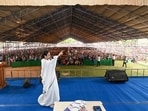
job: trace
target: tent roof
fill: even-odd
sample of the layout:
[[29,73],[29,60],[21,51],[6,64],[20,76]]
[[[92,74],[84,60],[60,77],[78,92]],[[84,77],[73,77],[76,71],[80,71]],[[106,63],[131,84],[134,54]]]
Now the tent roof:
[[114,41],[132,39],[148,38],[148,6],[144,6],[122,5],[95,5],[91,6],[85,5],[76,5],[71,5],[49,6],[0,6],[0,41],[17,41],[32,42],[55,43],[62,41],[67,38],[71,37],[82,42],[87,43],[99,42],[108,41]]

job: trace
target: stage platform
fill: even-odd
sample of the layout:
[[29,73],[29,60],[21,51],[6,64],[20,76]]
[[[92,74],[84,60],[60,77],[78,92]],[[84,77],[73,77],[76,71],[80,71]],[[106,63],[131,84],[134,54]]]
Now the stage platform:
[[41,67],[39,66],[35,66],[31,67],[17,67],[19,68],[6,67],[4,68],[4,72],[5,78],[27,78],[40,77],[40,75]]

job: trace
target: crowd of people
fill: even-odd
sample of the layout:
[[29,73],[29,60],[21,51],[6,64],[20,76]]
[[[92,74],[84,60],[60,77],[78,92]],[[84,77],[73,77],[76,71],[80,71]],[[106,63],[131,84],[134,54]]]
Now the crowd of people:
[[[98,61],[98,57],[99,55],[99,60],[103,59],[114,58],[118,59],[121,58],[117,55],[106,53],[104,53],[95,48],[87,47],[89,48],[79,47],[53,47],[55,48],[38,49],[31,49],[19,50],[15,50],[9,51],[6,55],[5,53],[5,58],[9,66],[12,62],[21,61],[32,61],[41,60],[43,51],[46,50],[50,50],[52,56],[53,55],[57,54],[60,50],[63,50],[63,55],[59,57],[57,63],[60,65],[83,65],[84,59],[86,59],[92,61],[92,64],[95,60]],[[98,64],[99,66],[99,61]]]
[[[114,66],[114,60],[123,60],[124,58],[124,56],[126,56],[128,60],[135,63],[138,60],[139,56],[134,56],[132,57],[127,55],[123,55],[112,53],[108,53],[109,51],[108,52],[101,49],[90,47],[50,47],[48,48],[43,48],[25,49],[11,50],[0,55],[0,60],[2,60],[2,59],[7,62],[8,66],[10,66],[12,62],[21,61],[32,61],[41,60],[41,56],[44,50],[50,50],[52,55],[58,54],[57,53],[61,50],[65,51],[63,52],[64,54],[58,58],[58,62],[56,62],[60,65],[83,65],[84,63],[84,59],[88,59],[88,60],[92,61],[92,64],[94,61],[98,61],[97,64],[98,66],[101,59],[106,59],[111,58],[113,60],[112,62]],[[99,55],[99,59],[98,57]]]

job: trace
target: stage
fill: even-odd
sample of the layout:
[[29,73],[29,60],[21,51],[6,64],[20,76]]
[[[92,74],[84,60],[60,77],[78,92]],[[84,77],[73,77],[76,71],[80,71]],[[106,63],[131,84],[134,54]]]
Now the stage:
[[[70,78],[66,77],[68,78],[62,78],[58,81],[60,90],[60,102],[71,102],[76,100],[93,101],[101,101],[106,111],[147,111],[148,107],[148,78],[146,77],[130,77],[128,81],[123,83],[115,83],[109,82],[102,77],[88,77],[84,78],[78,77],[74,78]],[[53,109],[49,107],[44,107],[39,105],[37,101],[37,100],[39,96],[42,92],[42,86],[40,82],[39,78],[31,78],[31,87],[27,88],[23,88],[24,79],[18,78],[12,78],[8,79],[5,80],[8,84],[7,86],[0,90],[0,110],[3,111],[53,111]]]

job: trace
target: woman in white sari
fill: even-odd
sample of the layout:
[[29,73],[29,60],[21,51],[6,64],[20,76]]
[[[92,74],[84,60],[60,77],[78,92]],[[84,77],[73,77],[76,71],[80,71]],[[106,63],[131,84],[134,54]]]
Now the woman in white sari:
[[38,103],[43,106],[49,106],[53,108],[54,102],[58,101],[60,100],[59,89],[58,83],[57,81],[56,72],[55,70],[58,57],[62,55],[63,53],[63,51],[60,52],[57,56],[53,56],[53,59],[49,51],[44,51],[43,57],[41,61],[41,77],[43,86],[43,90],[42,94],[38,97]]

